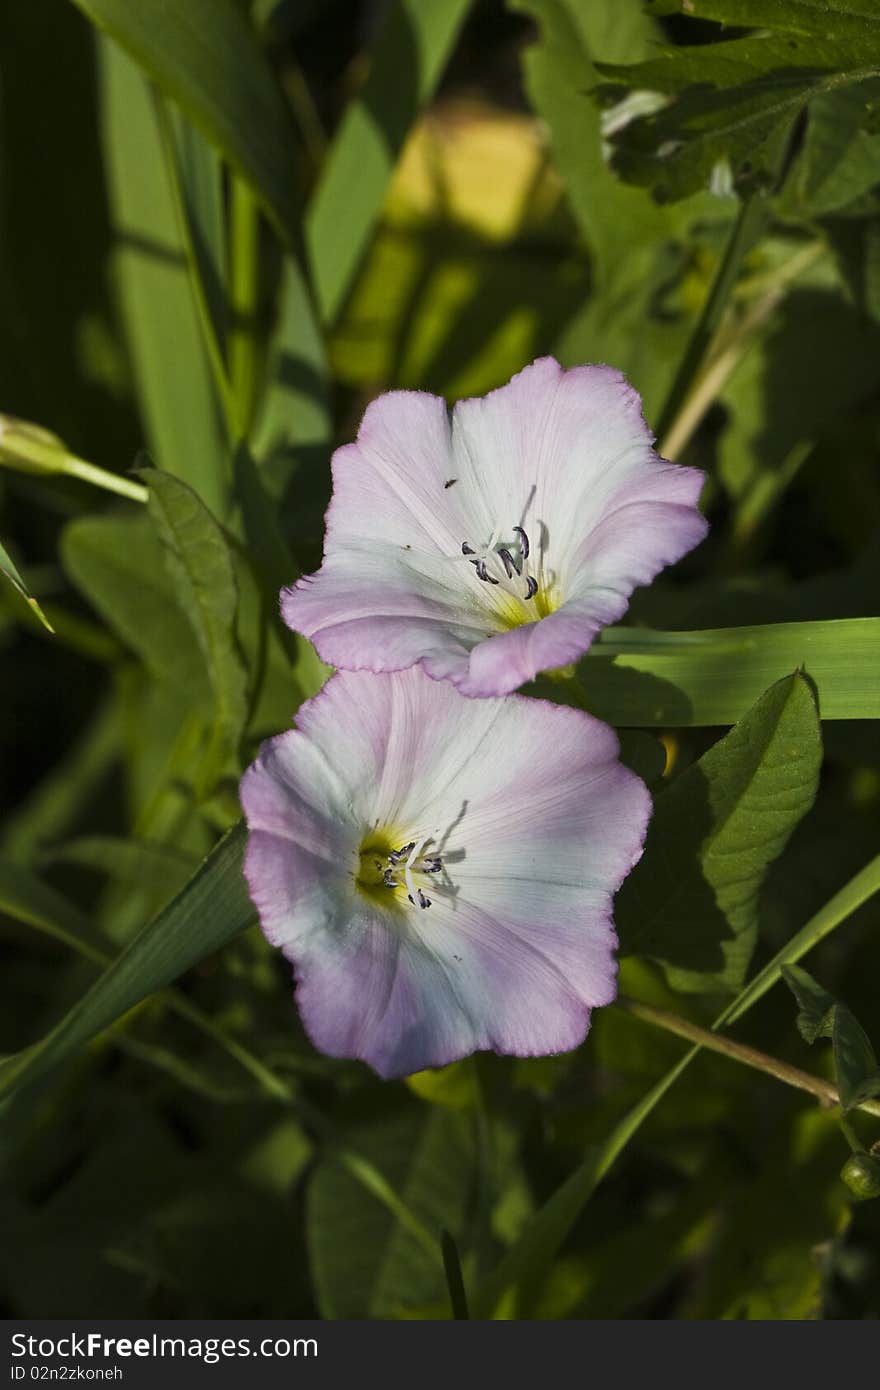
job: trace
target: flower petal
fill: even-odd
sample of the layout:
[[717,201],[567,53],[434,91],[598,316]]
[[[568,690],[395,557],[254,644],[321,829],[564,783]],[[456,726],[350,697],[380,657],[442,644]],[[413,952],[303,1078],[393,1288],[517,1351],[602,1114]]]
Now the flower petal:
[[[545,670],[577,660],[601,628],[624,614],[631,593],[700,542],[708,528],[697,507],[703,474],[657,458],[636,391],[609,366],[586,366],[564,370],[550,357],[538,360],[488,396],[457,402],[451,427],[443,400],[421,392],[392,392],[375,400],[365,414],[356,443],[336,451],[323,569],[282,594],[282,611],[288,624],[312,639],[324,660],[345,670],[396,671],[419,663],[434,680],[449,680],[468,696],[505,695]],[[529,537],[528,571],[550,610],[532,620],[524,599],[525,578],[515,575],[506,550],[503,558],[511,588],[480,571],[461,554],[464,543],[474,555],[512,544],[523,534]]]
[[[334,1056],[361,1057],[386,1077],[443,1064],[483,1047],[528,1056],[575,1047],[587,1033],[591,1008],[614,998],[615,976],[612,895],[641,853],[651,803],[643,783],[619,763],[613,730],[579,711],[518,697],[474,701],[414,670],[382,677],[340,672],[298,714],[298,728],[269,742],[242,782],[242,798],[250,833],[245,872],[265,933],[294,962],[298,1002],[305,1026],[317,1046]],[[376,830],[400,836],[400,844],[427,838],[443,869],[425,881],[432,905],[423,911],[368,897],[356,884],[359,845]]]

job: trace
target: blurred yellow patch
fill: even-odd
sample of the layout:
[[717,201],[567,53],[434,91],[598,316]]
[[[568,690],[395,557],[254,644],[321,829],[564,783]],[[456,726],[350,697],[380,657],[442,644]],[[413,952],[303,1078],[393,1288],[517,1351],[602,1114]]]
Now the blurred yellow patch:
[[415,1094],[427,1101],[454,1109],[472,1109],[479,1103],[479,1090],[476,1072],[472,1059],[468,1058],[442,1068],[422,1070],[405,1078],[406,1084]]
[[441,218],[469,228],[483,238],[502,242],[546,222],[556,212],[562,197],[562,185],[550,163],[538,122],[528,115],[497,110],[479,103],[457,102],[435,109],[416,126],[405,146],[389,192],[385,212],[388,224],[403,226]]

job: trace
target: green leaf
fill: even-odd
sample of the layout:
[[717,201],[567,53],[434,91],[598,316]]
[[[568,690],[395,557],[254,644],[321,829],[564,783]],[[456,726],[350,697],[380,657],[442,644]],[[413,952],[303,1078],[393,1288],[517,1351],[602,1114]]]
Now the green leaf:
[[880,1094],[880,1073],[875,1052],[869,1038],[850,1010],[844,1004],[838,1004],[835,1012],[832,1033],[832,1042],[836,1074],[842,1108],[845,1113],[863,1101]]
[[250,184],[281,232],[295,245],[299,223],[294,152],[296,145],[295,132],[282,96],[243,7],[231,0],[187,0],[186,4],[169,4],[162,0],[141,0],[134,6],[126,0],[74,0],[80,9],[100,28],[110,33],[152,79],[171,96]]
[[849,38],[875,41],[878,37],[878,14],[874,0],[646,0],[646,8],[650,14],[660,15],[681,12],[695,19],[714,20],[726,25],[749,27],[754,26],[822,38]]
[[524,74],[531,105],[547,124],[555,160],[575,214],[597,262],[600,277],[619,276],[622,269],[619,258],[621,236],[628,243],[641,243],[663,234],[670,216],[616,178],[603,159],[599,112],[586,94],[596,81],[594,61],[635,62],[645,57],[654,28],[645,17],[639,0],[596,0],[588,6],[573,0],[514,0],[513,8],[526,14],[539,26],[540,40],[523,49]]
[[70,522],[61,535],[61,557],[68,575],[122,640],[139,655],[151,674],[188,690],[194,705],[201,705],[209,696],[204,662],[193,640],[192,628],[182,609],[164,562],[163,549],[147,512],[126,516],[87,517]]
[[396,1219],[388,1207],[365,1195],[362,1185],[331,1156],[317,1166],[308,1189],[306,1212],[308,1242],[316,1290],[323,1315],[330,1318],[391,1318],[445,1296],[444,1268],[441,1256],[441,1230],[459,1230],[467,1207],[473,1158],[471,1128],[465,1117],[446,1108],[417,1106],[376,1116],[350,1133],[351,1146],[375,1166],[432,1238],[426,1247]]
[[[487,1318],[497,1314],[528,1316],[558,1249],[603,1178],[644,1123],[703,1049],[696,1044],[628,1111],[598,1148],[594,1149],[528,1221],[519,1238],[480,1287],[472,1301],[474,1318]],[[880,858],[879,854],[822,907],[719,1015],[712,1027],[716,1031],[740,1019],[781,977],[782,967],[794,964],[880,890]]]
[[644,855],[618,895],[615,914],[623,952],[648,955],[662,963],[673,988],[684,990],[735,990],[741,986],[758,936],[758,894],[768,866],[779,856],[793,831],[815,799],[822,756],[819,722],[813,695],[803,677],[796,674],[773,685],[735,727],[657,797]]
[[820,986],[807,971],[795,966],[783,966],[782,975],[794,994],[800,1007],[796,1025],[805,1039],[810,1045],[820,1037],[830,1037],[832,1044],[838,1090],[843,1111],[847,1112],[862,1102],[880,1094],[880,1072],[870,1039],[847,1006],[837,1001]]
[[306,231],[321,319],[330,325],[336,319],[379,215],[387,184],[405,139],[419,111],[430,99],[469,5],[469,0],[433,0],[429,5],[416,0],[394,0],[372,55],[369,75],[363,88],[348,108],[324,164],[321,178],[307,210]]
[[877,90],[877,83],[846,88],[815,98],[810,104],[808,121],[802,149],[784,191],[779,210],[786,216],[815,217],[828,215],[853,203],[872,190],[880,180],[880,136],[865,129],[867,95]]
[[832,621],[770,624],[673,633],[631,628],[608,628],[577,668],[592,712],[614,725],[649,727],[735,724],[770,684],[801,667],[817,690],[822,720],[880,718],[880,684],[876,677],[880,656],[880,618],[861,618]]
[[785,965],[781,969],[781,975],[794,994],[800,1007],[796,1022],[799,1030],[806,1041],[811,1045],[819,1037],[831,1037],[836,1002],[802,967]]
[[[646,62],[628,66],[598,65],[602,75],[633,89],[663,92],[675,98],[658,112],[637,117],[614,133],[615,165],[625,179],[650,187],[657,201],[675,200],[707,184],[716,166],[724,160],[735,177],[774,183],[781,168],[779,140],[807,101],[848,85],[857,85],[863,123],[868,105],[875,101],[880,53],[880,24],[865,18],[841,16],[831,24],[827,13],[814,10],[808,24],[789,23],[791,7],[760,7],[763,18],[733,22],[759,25],[763,32],[714,44],[666,48]],[[613,89],[604,89],[604,96],[613,99]]]
[[36,598],[31,594],[20,573],[5,548],[0,542],[0,571],[22,597],[45,628],[50,632],[55,631],[43,612]]
[[147,924],[49,1034],[30,1047],[0,1063],[0,1099],[41,1076],[76,1052],[151,994],[166,987],[195,964],[216,951],[255,921],[255,912],[248,896],[241,869],[246,830],[241,822],[221,840],[175,900]]
[[190,278],[184,242],[176,210],[153,93],[140,71],[113,42],[102,38],[98,45],[103,147],[114,236],[112,270],[134,372],[135,384],[150,453],[160,466],[189,482],[219,515],[223,515],[229,474],[227,442]]
[[163,544],[168,567],[180,603],[189,618],[205,660],[214,697],[218,743],[218,763],[237,747],[247,718],[247,679],[235,632],[238,598],[238,588],[229,547],[219,525],[193,490],[172,475],[155,470],[144,470],[142,476],[149,486],[149,510]]

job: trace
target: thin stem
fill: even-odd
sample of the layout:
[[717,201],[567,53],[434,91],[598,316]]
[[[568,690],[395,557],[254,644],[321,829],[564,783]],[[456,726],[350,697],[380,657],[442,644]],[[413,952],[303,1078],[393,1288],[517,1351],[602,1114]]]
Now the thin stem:
[[257,300],[259,283],[259,209],[250,188],[240,177],[232,176],[231,199],[231,237],[230,294],[232,317],[229,341],[229,358],[231,385],[241,437],[245,436],[253,415],[257,372],[256,331]]
[[770,277],[768,287],[762,297],[747,311],[742,319],[707,356],[703,369],[698,372],[691,389],[682,402],[667,431],[660,435],[659,451],[663,456],[674,458],[686,447],[711,405],[756,339],[758,333],[782,300],[790,285],[825,253],[826,248],[823,242],[812,242],[794,255]]
[[[705,1048],[771,1076],[785,1084],[814,1095],[824,1106],[839,1105],[840,1099],[837,1089],[830,1083],[754,1048],[708,1030],[666,1010],[622,996],[617,1002],[618,1006],[634,1016]],[[880,1101],[868,1100],[858,1107],[873,1115],[880,1116]]]
[[742,204],[721,262],[699,319],[694,329],[659,418],[656,433],[661,440],[666,438],[706,358],[721,322],[744,258],[762,235],[769,216],[768,199],[763,192],[754,192]]
[[149,494],[145,487],[123,476],[113,473],[74,455],[66,454],[63,465],[60,471],[65,475],[74,477],[134,501],[146,503]]

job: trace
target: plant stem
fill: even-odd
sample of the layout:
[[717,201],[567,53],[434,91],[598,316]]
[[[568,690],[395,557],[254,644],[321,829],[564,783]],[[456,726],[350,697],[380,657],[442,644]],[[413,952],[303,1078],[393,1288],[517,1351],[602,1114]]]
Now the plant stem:
[[232,315],[229,342],[229,372],[240,436],[245,438],[253,415],[256,381],[256,318],[259,281],[259,211],[250,187],[240,178],[233,175],[231,190],[231,227],[230,296]]
[[705,361],[718,329],[744,259],[763,233],[769,216],[767,196],[760,192],[753,192],[742,204],[718,270],[699,319],[694,329],[659,418],[656,431],[658,438],[665,441]]
[[713,347],[667,430],[660,436],[659,451],[664,457],[675,458],[687,445],[710,407],[754,342],[760,330],[781,302],[791,284],[824,254],[827,248],[822,241],[810,242],[769,277],[760,277],[769,282],[764,294],[747,311],[730,333],[723,333]]
[[148,493],[145,487],[125,477],[109,471],[71,454],[66,454],[61,472],[65,475],[74,477],[117,494],[131,500],[143,503],[147,501]]
[[[622,996],[617,1002],[618,1006],[634,1016],[712,1051],[771,1076],[785,1084],[813,1095],[824,1105],[829,1107],[838,1104],[840,1099],[837,1089],[830,1083],[747,1045],[706,1029],[666,1010]],[[880,1116],[880,1101],[868,1100],[858,1107],[873,1115]]]

